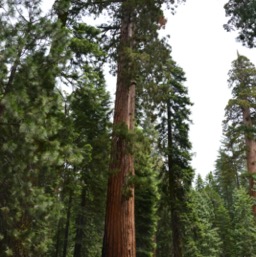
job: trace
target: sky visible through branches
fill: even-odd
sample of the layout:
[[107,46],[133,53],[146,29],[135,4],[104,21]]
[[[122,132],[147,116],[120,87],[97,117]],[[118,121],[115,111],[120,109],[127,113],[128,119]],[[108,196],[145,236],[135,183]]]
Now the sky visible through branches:
[[[167,22],[165,29],[159,33],[163,35],[170,34],[170,43],[173,50],[172,54],[174,59],[181,68],[185,71],[187,80],[186,84],[189,90],[189,95],[193,103],[191,119],[193,123],[190,130],[190,139],[192,143],[194,156],[193,155],[192,165],[196,172],[204,176],[214,169],[214,165],[217,158],[219,148],[222,137],[222,121],[224,118],[224,109],[230,97],[230,91],[227,84],[228,72],[231,67],[231,62],[237,58],[237,51],[242,55],[247,56],[255,65],[256,61],[256,53],[254,49],[250,49],[243,47],[241,43],[236,41],[236,32],[226,32],[223,27],[227,20],[223,6],[228,1],[216,0],[188,0],[178,7],[175,15],[172,15],[170,10],[165,11]],[[114,99],[116,79],[109,74],[108,67],[105,71],[107,83],[107,87]],[[43,8],[46,10],[52,6],[53,1],[43,0]],[[93,19],[86,18],[86,22],[95,23]]]
[[193,148],[194,156],[192,164],[196,171],[196,173],[200,173],[203,177],[208,173],[213,170],[222,137],[222,121],[224,118],[224,109],[230,97],[230,90],[227,82],[228,76],[228,72],[231,68],[231,62],[237,58],[237,50],[242,55],[247,56],[255,65],[256,61],[256,54],[255,49],[250,49],[243,47],[241,43],[236,41],[236,32],[226,32],[223,27],[227,20],[223,6],[228,1],[216,0],[187,0],[186,3],[181,5],[177,8],[177,12],[174,16],[168,15],[168,21],[165,32],[171,35],[170,41],[173,51],[173,58],[184,70],[186,74],[189,93],[191,100],[194,104],[191,117],[193,124],[191,127],[190,138]]

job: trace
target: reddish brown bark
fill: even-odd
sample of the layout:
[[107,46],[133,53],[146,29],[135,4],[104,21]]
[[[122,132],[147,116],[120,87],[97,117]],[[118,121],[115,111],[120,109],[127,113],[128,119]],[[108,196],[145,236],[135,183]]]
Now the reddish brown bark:
[[129,183],[129,178],[134,175],[134,163],[131,151],[131,142],[127,136],[124,136],[114,130],[117,128],[128,131],[125,132],[133,131],[134,125],[135,97],[135,82],[132,81],[129,63],[129,59],[126,55],[126,48],[131,47],[132,29],[132,25],[129,11],[125,10],[121,26],[121,38],[118,61],[117,84],[114,118],[114,129],[112,141],[112,146],[110,166],[110,173],[108,183],[107,202],[104,239],[103,246],[102,257],[136,257],[135,238],[134,209],[134,190],[133,185]]
[[[106,214],[106,219],[103,252],[103,257],[114,257],[118,256],[123,257],[135,257],[135,235],[134,212],[134,187],[128,183],[129,177],[134,175],[134,169],[133,158],[129,150],[127,139],[121,138],[117,135],[113,135],[112,160],[110,166],[110,172],[112,172],[109,178],[108,185],[107,207]],[[121,109],[125,109],[126,115],[123,116],[126,121],[127,127],[131,129],[133,126],[132,121],[133,114],[128,112],[134,110],[132,97],[134,90],[134,84],[126,89],[122,95],[123,103],[126,103],[127,107]]]
[[[256,198],[256,182],[254,176],[255,175],[256,177],[256,142],[253,136],[252,134],[251,136],[250,130],[252,127],[252,122],[250,113],[250,109],[244,106],[243,111],[243,122],[245,126],[248,130],[249,132],[245,135],[246,147],[246,156],[247,166],[248,172],[250,176],[249,181],[249,186],[250,194],[255,200]],[[256,217],[256,205],[253,205],[253,212]]]

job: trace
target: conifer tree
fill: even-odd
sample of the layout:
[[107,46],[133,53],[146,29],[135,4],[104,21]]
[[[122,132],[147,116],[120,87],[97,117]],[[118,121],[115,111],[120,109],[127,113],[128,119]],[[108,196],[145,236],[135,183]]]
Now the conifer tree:
[[109,96],[105,91],[103,78],[97,78],[97,83],[93,81],[91,85],[85,85],[75,91],[71,96],[71,103],[72,117],[74,120],[75,129],[78,136],[75,140],[79,145],[86,141],[92,147],[91,154],[91,160],[75,167],[81,174],[81,189],[79,195],[78,205],[75,212],[75,232],[74,257],[95,255],[99,255],[102,242],[102,235],[104,227],[104,221],[106,193],[108,161],[109,151],[109,136],[108,132],[109,120]]
[[158,172],[159,167],[158,163],[160,158],[154,154],[152,149],[154,149],[154,144],[156,140],[156,133],[152,124],[147,120],[144,125],[143,131],[141,130],[136,130],[135,157],[135,169],[136,173],[135,180],[135,188],[136,192],[135,205],[136,234],[136,251],[137,257],[148,257],[154,255],[156,247],[156,242],[155,242],[158,217],[157,213],[159,196],[158,185],[159,187]]
[[[81,164],[86,165],[90,159],[91,148],[86,138],[74,144],[78,133],[74,128],[74,123],[65,109],[69,104],[57,86],[60,81],[73,86],[79,85],[89,77],[101,81],[95,72],[101,64],[97,62],[89,62],[90,57],[94,60],[102,58],[102,53],[96,42],[98,31],[92,27],[76,22],[71,23],[69,16],[61,16],[60,9],[65,12],[70,8],[68,0],[67,6],[63,6],[65,1],[56,1],[50,15],[42,12],[40,8],[40,1],[34,1],[6,1],[0,8],[4,7],[1,17],[1,63],[1,92],[0,98],[1,112],[0,116],[1,152],[0,170],[1,186],[0,218],[1,222],[0,232],[1,236],[0,250],[3,256],[51,256],[61,253],[65,256],[69,241],[68,236],[71,208],[73,191],[77,192],[81,183],[75,183],[80,176],[80,172],[72,168]],[[63,247],[58,253],[59,240],[57,224],[59,220],[66,220],[65,233]],[[63,214],[67,209],[67,219]],[[67,24],[71,30],[66,29]]]
[[169,200],[172,237],[172,251],[174,256],[183,256],[184,245],[184,236],[185,230],[182,216],[189,210],[187,204],[186,204],[192,181],[193,175],[193,170],[190,165],[191,155],[190,151],[191,145],[188,138],[189,126],[189,119],[191,103],[188,96],[186,87],[181,83],[185,81],[184,74],[181,68],[177,66],[175,62],[171,58],[166,64],[166,69],[164,74],[167,81],[161,85],[159,94],[163,95],[162,99],[159,102],[158,108],[161,121],[158,126],[160,134],[160,139],[159,144],[162,151],[163,157],[166,161],[164,168],[164,179],[168,178],[169,183],[168,187],[169,191],[167,193]]
[[221,242],[219,249],[222,257],[223,256],[230,256],[231,254],[231,250],[233,246],[232,236],[231,233],[232,233],[231,212],[227,205],[225,205],[225,199],[220,196],[222,195],[218,193],[218,186],[217,181],[212,172],[210,172],[206,178],[206,184],[204,188],[205,193],[207,194],[212,205],[213,211],[213,217],[212,221],[213,225],[212,225],[216,230],[221,241]]
[[[45,54],[49,46],[48,41],[55,23],[43,16],[39,5],[40,1],[22,1],[18,3],[9,1],[4,3],[4,10],[1,16],[3,29],[2,36],[6,35],[2,41],[1,48],[1,65],[5,72],[1,77],[1,103],[2,109],[1,118],[1,164],[1,219],[1,252],[6,255],[22,256],[26,255],[45,256],[47,252],[53,245],[54,225],[60,214],[61,206],[58,202],[57,192],[59,191],[61,166],[70,158],[71,153],[66,153],[67,146],[65,140],[61,139],[62,122],[64,118],[61,97],[58,91],[54,89],[48,90],[50,86],[44,78],[46,74],[42,71],[47,65]],[[74,163],[82,159],[78,155],[73,154]]]
[[246,168],[245,158],[244,153],[244,149],[234,151],[230,144],[228,136],[223,143],[224,145],[219,151],[219,155],[216,161],[214,174],[216,182],[217,190],[216,190],[224,201],[227,208],[231,210],[233,203],[233,195],[236,188],[237,190],[240,186],[244,186],[246,184],[244,175]]
[[244,188],[236,189],[234,196],[233,214],[232,227],[232,233],[234,245],[231,249],[233,256],[244,256],[245,254],[249,256],[254,256],[256,247],[255,240],[256,231],[255,222],[254,216],[252,212],[251,213],[252,199],[248,195],[248,194]]
[[120,41],[117,64],[118,68],[117,73],[117,84],[114,117],[114,129],[113,133],[110,166],[110,173],[108,185],[107,202],[105,227],[105,231],[103,244],[102,257],[121,256],[127,257],[136,255],[135,242],[134,205],[134,189],[129,181],[134,174],[134,166],[132,154],[128,150],[128,133],[134,129],[135,85],[134,75],[131,70],[131,63],[128,57],[128,51],[132,51],[133,37],[134,31],[132,17],[134,16],[132,2],[124,1],[120,8],[121,21],[120,28]]
[[[243,149],[246,157],[247,170],[249,178],[249,187],[250,195],[254,198],[256,197],[254,188],[255,186],[256,160],[255,120],[255,94],[256,70],[254,65],[245,57],[238,54],[237,58],[232,64],[232,68],[229,73],[229,84],[232,89],[232,93],[233,99],[229,100],[228,106],[226,108],[226,120],[225,122],[229,129],[232,133],[232,140],[237,144],[235,145],[240,145],[240,149]],[[256,214],[256,209],[254,205],[253,210]]]
[[[114,11],[117,18],[114,24],[119,30],[119,39],[115,33],[112,41],[110,42],[115,44],[116,48],[112,53],[116,61],[117,82],[115,106],[114,117],[114,124],[110,165],[110,173],[108,186],[106,221],[102,257],[108,257],[120,255],[125,256],[135,256],[135,238],[134,215],[134,191],[133,184],[129,182],[134,175],[134,165],[133,156],[130,151],[131,146],[130,135],[134,128],[135,110],[135,85],[139,85],[138,80],[137,82],[139,67],[143,67],[146,62],[147,55],[144,55],[144,51],[150,42],[157,40],[157,29],[165,25],[165,21],[161,7],[164,1],[124,1],[119,5],[110,5]],[[150,73],[148,69],[146,75]],[[105,26],[106,30],[109,27]]]
[[256,41],[255,42],[256,33],[255,20],[256,16],[255,12],[256,8],[256,5],[254,0],[243,1],[237,0],[229,0],[225,5],[224,7],[226,12],[226,16],[230,17],[229,21],[224,26],[224,27],[227,31],[238,30],[239,34],[237,39],[250,48],[255,47]]
[[222,242],[219,234],[218,233],[218,227],[214,226],[215,218],[215,213],[214,202],[210,199],[212,199],[212,192],[208,192],[207,183],[206,185],[198,187],[198,189],[190,191],[189,196],[188,204],[190,207],[190,211],[184,215],[186,232],[184,248],[184,256],[220,256],[222,249]]
[[[109,26],[101,26],[103,33],[112,29],[111,39],[103,36],[102,44],[116,63],[117,85],[108,190],[108,200],[103,251],[102,256],[135,256],[134,209],[134,146],[133,141],[136,137],[133,132],[135,116],[135,84],[140,94],[140,102],[147,91],[150,98],[146,103],[155,107],[161,103],[164,108],[176,101],[165,101],[158,94],[156,99],[152,98],[161,78],[160,70],[168,71],[168,57],[170,53],[163,40],[158,39],[157,30],[166,23],[161,7],[164,1],[140,1],[104,2],[56,0],[50,13],[44,15],[40,8],[41,0],[25,1],[6,1],[1,19],[1,40],[0,102],[1,174],[0,250],[7,256],[69,256],[74,246],[74,256],[89,255],[99,255],[99,242],[102,226],[102,220],[97,220],[91,199],[98,199],[99,205],[104,203],[104,187],[105,177],[102,173],[106,167],[101,161],[107,159],[106,132],[108,96],[104,93],[101,69],[103,54],[99,47],[99,31],[83,23],[80,19],[80,14],[91,11],[97,14],[104,10],[114,14],[113,24]],[[186,151],[189,146],[187,139],[182,140],[177,133],[173,133],[175,140],[179,140],[185,151],[177,151],[176,161],[179,162],[179,178],[186,185],[179,192],[183,200],[191,178],[191,170],[188,166],[189,155]],[[147,254],[151,254],[154,248],[153,238],[149,238],[155,231],[155,204],[153,200],[147,207],[151,208],[152,216],[148,218],[153,222],[147,239],[148,247],[139,247],[138,252],[146,248]],[[66,98],[58,87],[60,83],[77,88],[70,98]],[[181,121],[186,119],[187,112],[181,112],[181,117],[176,118],[183,137],[187,135],[187,123],[182,128]],[[93,232],[95,242],[91,245],[83,245],[89,242],[84,230]],[[152,170],[152,163],[147,167],[140,167],[140,172]],[[172,109],[177,111],[177,106],[173,105],[166,112]],[[156,190],[156,185],[152,182],[152,190]],[[186,92],[176,86],[181,94]],[[175,82],[168,79],[168,86]],[[186,170],[186,177],[180,176]],[[80,108],[88,108],[84,113]],[[93,176],[100,169],[100,174]],[[149,177],[154,181],[154,174]],[[156,191],[152,198],[156,198]],[[144,157],[149,159],[149,154]]]

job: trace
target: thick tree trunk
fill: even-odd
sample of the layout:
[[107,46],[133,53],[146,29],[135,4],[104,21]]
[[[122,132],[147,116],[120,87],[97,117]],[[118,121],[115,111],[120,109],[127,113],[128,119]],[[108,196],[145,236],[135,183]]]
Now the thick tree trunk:
[[169,101],[167,103],[168,129],[168,160],[169,182],[170,197],[171,219],[172,239],[173,257],[181,257],[183,256],[182,249],[182,240],[181,229],[179,213],[179,208],[177,208],[178,203],[179,199],[176,198],[177,182],[175,176],[175,171],[173,165],[172,150],[173,146],[172,129],[171,121],[172,117],[171,112],[171,107]]
[[110,173],[108,183],[107,202],[104,241],[103,244],[102,257],[136,257],[135,242],[134,204],[134,190],[133,186],[130,182],[130,178],[134,175],[134,163],[131,151],[131,141],[129,137],[129,132],[133,130],[134,126],[135,94],[135,82],[132,80],[130,63],[126,52],[127,48],[131,48],[133,29],[131,19],[131,12],[127,6],[127,2],[123,2],[122,14],[120,47],[118,53],[117,85],[115,106],[114,119],[114,128],[112,142],[112,146],[110,166]]
[[[255,139],[253,135],[250,131],[252,128],[252,122],[250,113],[250,109],[246,107],[247,108],[243,108],[243,122],[245,126],[248,130],[249,131],[245,133],[246,149],[246,154],[247,166],[248,172],[250,176],[249,181],[249,186],[250,194],[255,200],[256,198],[256,181],[254,177],[255,175],[256,177],[256,143]],[[253,208],[253,212],[256,217],[256,206],[254,203]]]

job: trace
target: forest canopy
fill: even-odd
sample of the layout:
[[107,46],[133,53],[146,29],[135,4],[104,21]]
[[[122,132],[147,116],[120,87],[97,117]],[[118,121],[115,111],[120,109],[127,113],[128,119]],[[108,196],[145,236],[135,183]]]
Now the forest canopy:
[[[214,170],[204,179],[199,175],[194,179],[195,172],[192,166],[192,146],[189,136],[192,103],[189,97],[185,72],[174,60],[168,38],[159,36],[159,31],[165,27],[167,20],[166,13],[172,14],[182,1],[166,0],[126,0],[122,1],[88,0],[56,0],[48,11],[43,10],[43,2],[39,0],[3,0],[0,6],[0,216],[0,256],[29,257],[99,257],[192,257],[233,257],[254,256],[256,248],[255,199],[256,160],[255,105],[256,68],[248,58],[239,54],[231,64],[227,84],[230,88],[232,97],[226,104],[223,126],[223,138]],[[241,42],[254,48],[254,15],[256,8],[254,1],[243,2],[229,1],[224,7],[230,19],[225,29],[239,29]],[[105,68],[109,65],[112,74],[116,74],[116,93],[113,105],[106,85]],[[107,17],[102,24],[86,22],[93,16],[96,20],[102,15]]]

